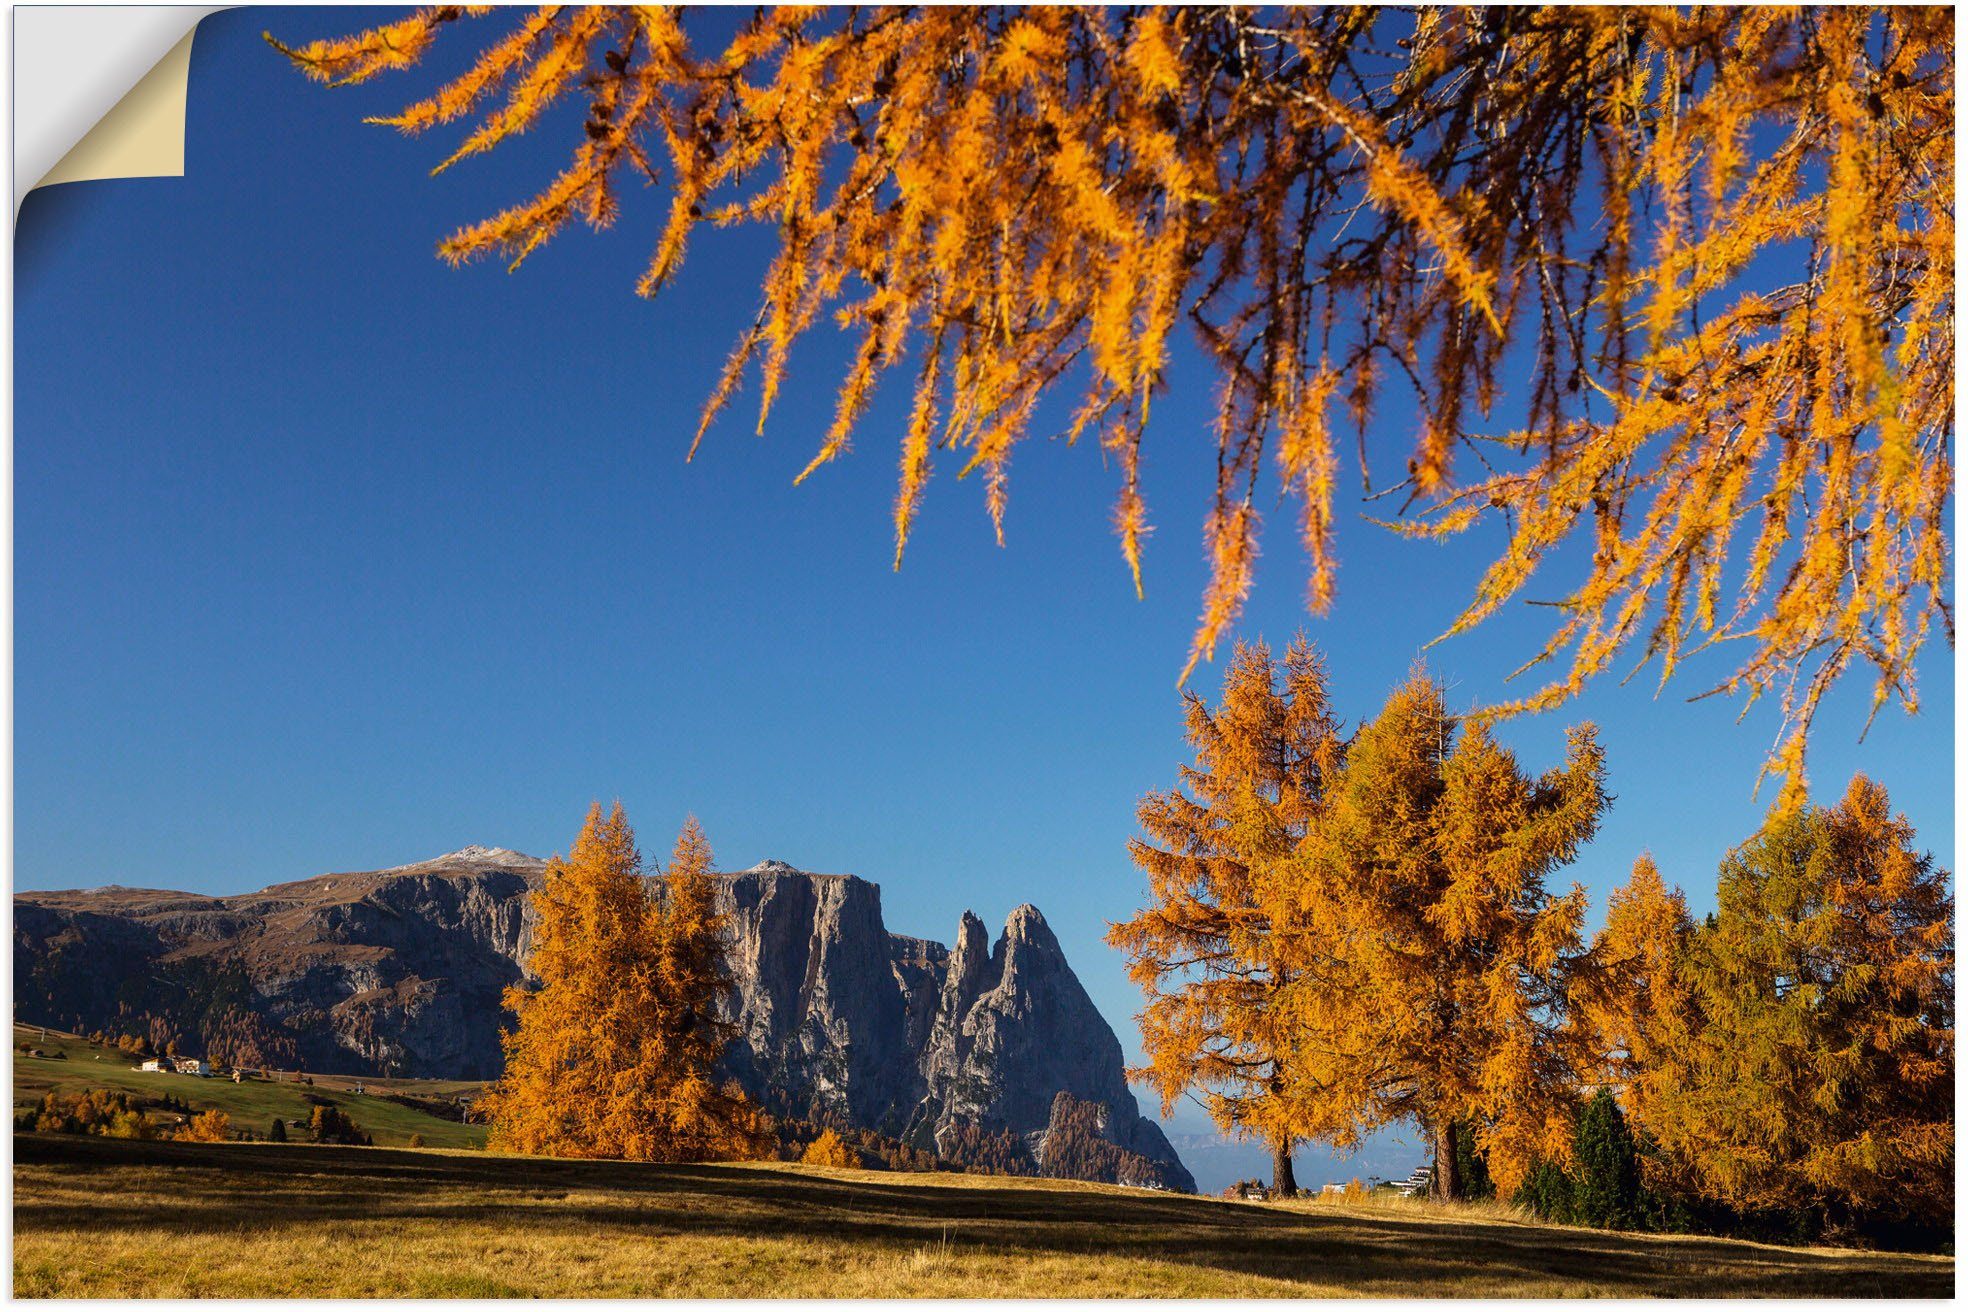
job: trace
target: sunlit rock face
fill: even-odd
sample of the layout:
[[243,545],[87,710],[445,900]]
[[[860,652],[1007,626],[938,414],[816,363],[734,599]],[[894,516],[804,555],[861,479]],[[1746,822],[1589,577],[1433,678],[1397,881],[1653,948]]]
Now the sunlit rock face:
[[17,894],[15,901],[15,1016],[75,1030],[170,1036],[217,1059],[284,1069],[465,1079],[495,1078],[501,1067],[501,994],[521,979],[531,920],[527,894],[538,883],[545,863],[509,850],[476,848],[389,870],[325,875],[222,898],[119,887]]

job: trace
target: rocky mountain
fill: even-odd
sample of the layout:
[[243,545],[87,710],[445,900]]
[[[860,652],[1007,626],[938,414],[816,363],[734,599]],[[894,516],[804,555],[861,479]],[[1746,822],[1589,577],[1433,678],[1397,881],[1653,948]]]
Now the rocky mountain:
[[[953,946],[887,932],[877,886],[853,876],[816,874],[773,860],[721,878],[740,1040],[729,1053],[730,1072],[769,1109],[812,1121],[839,1120],[947,1156],[1047,1174],[1192,1190],[1193,1181],[1155,1122],[1142,1117],[1125,1080],[1121,1046],[1079,983],[1039,910],[1019,906],[994,945],[979,918],[965,912]],[[332,874],[228,898],[117,887],[16,894],[14,923],[16,1019],[79,1031],[141,1032],[229,1062],[340,1073],[483,1079],[499,1073],[502,990],[521,979],[532,920],[527,894],[540,880],[545,863],[510,850],[473,847],[432,860],[381,871]]]

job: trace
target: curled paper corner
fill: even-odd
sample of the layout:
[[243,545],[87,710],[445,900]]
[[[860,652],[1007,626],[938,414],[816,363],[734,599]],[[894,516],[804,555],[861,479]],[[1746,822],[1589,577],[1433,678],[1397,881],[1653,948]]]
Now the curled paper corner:
[[35,186],[109,178],[183,176],[185,117],[190,56],[195,30],[186,34]]
[[[63,183],[117,178],[178,177],[184,174],[186,113],[191,52],[198,22],[216,9],[208,7],[159,6],[153,7],[81,7],[71,10],[44,10],[30,32],[15,10],[16,108],[16,210],[31,189]],[[83,96],[67,90],[60,101],[36,105],[30,100],[40,88],[23,73],[34,66],[94,71]],[[148,69],[103,113],[101,106],[133,72]],[[56,162],[35,178],[32,170],[57,151]],[[22,175],[33,180],[21,187]]]

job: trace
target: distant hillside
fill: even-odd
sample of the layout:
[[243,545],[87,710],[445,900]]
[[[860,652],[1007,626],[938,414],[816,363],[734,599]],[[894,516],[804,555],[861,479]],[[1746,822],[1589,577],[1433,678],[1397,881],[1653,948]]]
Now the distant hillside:
[[[462,1122],[463,1108],[483,1087],[475,1083],[318,1076],[310,1084],[254,1078],[243,1081],[141,1071],[135,1058],[74,1035],[17,1025],[14,1029],[14,1075],[12,1099],[16,1111],[38,1104],[46,1094],[110,1088],[148,1102],[170,1098],[196,1112],[215,1108],[231,1116],[234,1130],[265,1136],[276,1117],[291,1124],[305,1123],[318,1105],[339,1107],[379,1146],[403,1146],[415,1135],[432,1148],[482,1148],[487,1128]],[[156,1115],[168,1125],[172,1118],[164,1112]]]
[[[995,945],[976,916],[964,914],[954,946],[887,933],[876,886],[852,876],[812,874],[778,861],[722,877],[721,896],[731,922],[732,1010],[743,1037],[730,1056],[731,1073],[774,1112],[866,1128],[949,1158],[1026,1171],[1191,1191],[1194,1183],[1156,1124],[1142,1117],[1125,1080],[1122,1052],[1036,907],[1015,909]],[[532,921],[527,898],[545,863],[506,849],[473,848],[383,871],[331,874],[228,897],[114,887],[15,896],[15,1017],[77,1031],[140,1032],[158,1044],[174,1039],[217,1060],[289,1070],[483,1080],[499,1073],[502,990],[520,980]]]

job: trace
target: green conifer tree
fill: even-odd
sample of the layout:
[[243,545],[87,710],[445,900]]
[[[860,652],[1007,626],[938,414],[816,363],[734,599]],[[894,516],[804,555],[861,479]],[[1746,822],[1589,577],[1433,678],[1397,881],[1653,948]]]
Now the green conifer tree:
[[1589,1100],[1580,1115],[1575,1139],[1572,1199],[1575,1217],[1580,1223],[1601,1228],[1624,1229],[1639,1227],[1643,1211],[1637,1146],[1615,1096],[1603,1088]]

